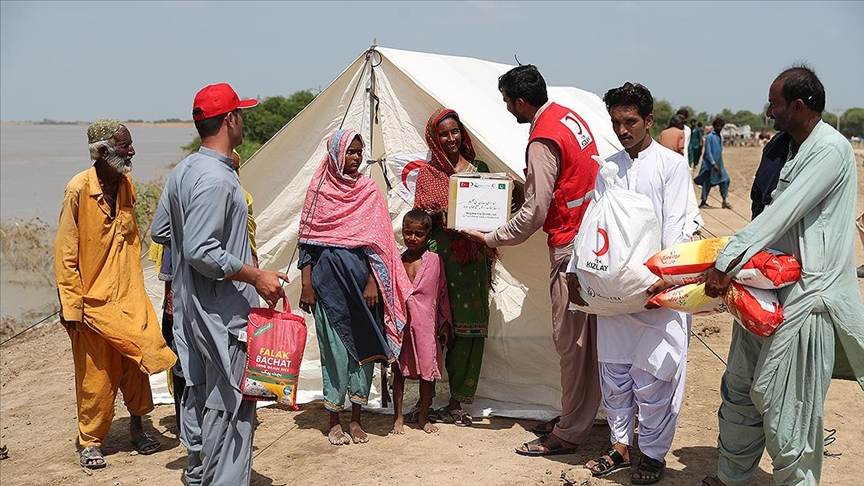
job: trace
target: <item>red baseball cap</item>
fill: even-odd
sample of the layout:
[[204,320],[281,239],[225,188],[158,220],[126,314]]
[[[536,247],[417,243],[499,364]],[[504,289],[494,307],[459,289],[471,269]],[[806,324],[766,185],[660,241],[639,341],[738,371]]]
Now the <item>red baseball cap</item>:
[[217,116],[231,112],[238,108],[244,109],[257,106],[258,101],[254,99],[240,100],[238,96],[228,83],[220,83],[207,86],[200,90],[195,97],[192,110],[193,120],[197,121]]

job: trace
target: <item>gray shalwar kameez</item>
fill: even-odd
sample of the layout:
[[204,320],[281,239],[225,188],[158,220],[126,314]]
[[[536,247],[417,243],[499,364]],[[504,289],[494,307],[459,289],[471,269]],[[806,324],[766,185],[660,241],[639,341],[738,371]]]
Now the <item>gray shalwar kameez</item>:
[[186,480],[188,485],[249,485],[255,406],[254,402],[243,401],[239,386],[247,356],[245,342],[240,341],[245,332],[250,309],[260,301],[254,287],[246,283],[226,279],[239,271],[243,265],[253,263],[247,226],[248,209],[245,197],[230,157],[204,147],[187,157],[172,171],[159,203],[151,231],[154,242],[170,246],[174,259],[174,330],[178,356],[186,376],[187,385],[181,404],[181,441],[187,447],[188,457]]

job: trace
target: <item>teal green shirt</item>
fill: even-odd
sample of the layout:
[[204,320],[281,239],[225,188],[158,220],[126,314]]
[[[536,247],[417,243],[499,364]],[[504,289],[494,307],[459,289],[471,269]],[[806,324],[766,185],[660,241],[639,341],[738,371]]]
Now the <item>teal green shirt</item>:
[[[793,336],[810,313],[827,312],[832,319],[837,339],[834,377],[857,380],[864,389],[864,306],[857,281],[855,261],[855,227],[857,188],[857,174],[853,150],[849,142],[831,126],[820,121],[802,144],[797,154],[783,166],[777,188],[772,194],[772,203],[748,225],[731,237],[715,263],[717,269],[734,276],[756,252],[769,247],[792,255],[802,264],[802,275],[799,281],[778,291],[780,301],[784,308],[784,320],[774,337]],[[777,346],[778,353],[767,357],[764,367],[778,366],[785,346]],[[730,269],[730,263],[743,253],[742,262]],[[756,382],[754,388],[763,390],[767,383]]]

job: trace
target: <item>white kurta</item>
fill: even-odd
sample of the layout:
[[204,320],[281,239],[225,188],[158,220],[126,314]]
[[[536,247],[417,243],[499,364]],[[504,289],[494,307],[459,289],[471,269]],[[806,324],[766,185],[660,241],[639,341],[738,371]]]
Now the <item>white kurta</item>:
[[[663,308],[638,313],[608,317],[598,316],[597,332],[598,358],[600,362],[631,365],[663,381],[670,381],[676,376],[681,362],[686,361],[686,357],[690,317],[683,313]],[[684,241],[688,191],[691,191],[689,166],[683,157],[654,141],[633,160],[624,150],[607,159],[620,167],[618,174],[627,189],[651,198],[661,230],[661,247],[665,248]],[[599,176],[596,183],[593,205],[605,191],[605,185]]]

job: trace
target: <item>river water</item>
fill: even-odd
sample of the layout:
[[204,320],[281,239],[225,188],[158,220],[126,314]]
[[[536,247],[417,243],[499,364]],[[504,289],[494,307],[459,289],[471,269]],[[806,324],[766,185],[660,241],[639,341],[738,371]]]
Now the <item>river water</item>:
[[[73,176],[91,165],[86,135],[87,125],[27,125],[1,124],[0,129],[0,220],[40,218],[52,224],[57,220],[66,184]],[[129,126],[136,154],[133,160],[132,178],[139,184],[161,176],[167,178],[172,166],[184,156],[182,146],[186,145],[196,136],[194,126],[158,125],[133,125]]]
[[[7,222],[37,217],[51,226],[49,237],[52,241],[66,185],[71,178],[91,165],[86,135],[87,125],[34,125],[0,124],[0,220]],[[32,271],[11,268],[11,259],[33,257],[32,252],[26,255],[1,254],[0,260],[0,314],[3,318],[0,334],[13,332],[53,312],[57,305],[56,289],[53,282],[53,272],[44,270]],[[132,178],[139,184],[162,177],[166,179],[172,167],[186,155],[181,147],[188,144],[197,135],[193,126],[129,124],[136,154],[133,160]],[[53,258],[48,249],[44,258]]]

